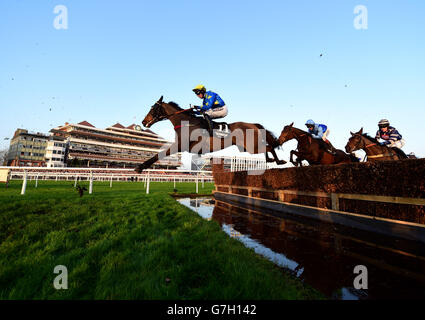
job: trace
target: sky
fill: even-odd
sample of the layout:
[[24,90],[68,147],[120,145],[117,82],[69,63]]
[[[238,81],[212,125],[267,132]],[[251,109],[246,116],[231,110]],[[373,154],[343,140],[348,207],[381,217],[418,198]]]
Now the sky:
[[[184,107],[201,102],[190,89],[201,83],[222,97],[229,109],[228,122],[242,121],[260,123],[278,135],[284,126],[294,121],[294,126],[305,129],[304,122],[309,119],[326,124],[330,130],[329,140],[338,148],[344,148],[352,132],[363,129],[374,137],[379,119],[387,118],[399,131],[407,142],[403,151],[425,157],[425,144],[421,143],[425,114],[425,1],[345,0],[208,1],[166,0],[145,1],[139,0],[104,1],[92,0],[55,1],[39,0],[6,0],[0,2],[0,108],[1,112],[0,149],[7,148],[16,128],[47,133],[52,128],[67,122],[76,123],[85,120],[100,128],[105,128],[117,122],[127,125],[141,122],[151,106],[162,94],[165,101],[174,101]],[[53,10],[58,4],[67,7],[67,29],[56,29],[53,23],[58,15]],[[165,121],[154,125],[151,129],[167,139],[174,140],[172,123]],[[367,29],[356,29],[354,21],[359,14],[353,11],[358,4],[367,8]],[[296,146],[293,141],[283,145],[283,157]]]

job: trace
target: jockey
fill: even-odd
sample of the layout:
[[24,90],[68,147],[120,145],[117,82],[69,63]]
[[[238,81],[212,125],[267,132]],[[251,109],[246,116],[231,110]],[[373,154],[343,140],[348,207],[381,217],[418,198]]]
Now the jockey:
[[335,154],[336,150],[332,145],[327,138],[330,132],[326,125],[322,124],[317,124],[312,120],[311,119],[307,121],[305,125],[307,126],[309,132],[313,138],[323,140],[328,146],[330,153]]
[[[210,129],[210,134],[212,131],[212,126],[211,119],[215,119],[224,118],[228,113],[228,109],[224,102],[218,94],[211,91],[207,91],[203,85],[197,85],[192,91],[201,99],[203,99],[203,103],[202,107],[196,107],[202,111],[205,117],[208,122]],[[196,111],[197,114],[200,114],[202,112]]]
[[382,119],[378,124],[379,129],[376,134],[376,138],[379,142],[379,139],[384,141],[380,144],[386,145],[386,146],[391,148],[395,147],[399,149],[400,149],[404,146],[405,142],[402,138],[402,135],[393,127],[392,127],[387,119]]

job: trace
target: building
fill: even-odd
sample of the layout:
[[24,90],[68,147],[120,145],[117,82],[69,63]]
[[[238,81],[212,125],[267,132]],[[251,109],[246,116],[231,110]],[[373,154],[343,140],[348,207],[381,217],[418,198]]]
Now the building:
[[29,132],[25,129],[17,129],[14,134],[13,138],[11,140],[7,158],[7,166],[45,166],[45,151],[47,144],[48,137],[46,134]]
[[[119,168],[133,168],[155,155],[171,144],[150,130],[143,130],[141,127],[134,124],[126,127],[118,123],[105,129],[99,129],[86,121],[75,124],[64,123],[65,125],[57,127],[51,130],[51,137],[49,141],[46,156],[47,165],[50,167],[65,166],[73,167],[77,166],[92,167]],[[181,166],[181,154],[176,154],[161,160],[154,164],[153,168],[174,169]]]
[[57,135],[52,135],[47,142],[46,150],[45,155],[45,159],[47,167],[65,167],[66,162],[66,158],[68,147],[68,142],[67,138]]

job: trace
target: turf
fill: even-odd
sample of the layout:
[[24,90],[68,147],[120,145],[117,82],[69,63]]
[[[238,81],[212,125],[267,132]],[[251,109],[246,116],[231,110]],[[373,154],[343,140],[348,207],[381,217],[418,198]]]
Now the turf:
[[[36,189],[33,181],[28,183],[26,194],[20,196],[22,182],[13,181],[7,190],[0,184],[0,299],[318,299],[324,296],[245,247],[241,243],[222,232],[217,222],[204,220],[194,212],[175,201],[169,194],[173,189],[173,183],[151,183],[149,195],[145,194],[143,184],[135,182],[114,182],[113,187],[109,188],[109,182],[94,182],[93,194],[85,193],[81,198],[73,187],[73,182],[40,181]],[[68,290],[56,290],[52,284],[56,276],[53,272],[56,265],[65,265],[68,271]],[[196,189],[194,183],[177,183],[178,193],[193,193]],[[200,188],[200,193],[210,193],[214,185],[206,183],[204,188]]]

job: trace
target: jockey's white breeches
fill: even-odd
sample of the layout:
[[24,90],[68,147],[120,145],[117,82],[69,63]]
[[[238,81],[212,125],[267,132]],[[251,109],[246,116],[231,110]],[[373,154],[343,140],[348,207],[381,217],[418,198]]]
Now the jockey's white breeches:
[[391,147],[396,147],[400,149],[405,145],[405,140],[403,139],[399,139],[401,140],[398,140],[386,146]]
[[329,136],[330,131],[328,128],[324,133],[322,137],[322,138],[325,142],[329,139],[326,138]]
[[216,119],[225,117],[228,113],[228,109],[226,105],[225,105],[222,107],[206,110],[205,112],[211,119]]

